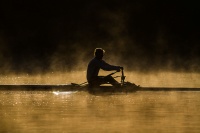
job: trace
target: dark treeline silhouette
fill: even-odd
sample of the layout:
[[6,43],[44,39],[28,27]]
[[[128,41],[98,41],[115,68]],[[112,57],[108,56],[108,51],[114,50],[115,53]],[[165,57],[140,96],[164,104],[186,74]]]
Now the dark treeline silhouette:
[[199,34],[200,29],[198,17],[199,15],[199,9],[196,3],[169,1],[150,1],[146,0],[136,1],[128,0],[122,1],[110,0],[92,1],[88,0],[84,1],[40,1],[36,0],[22,1],[11,0],[0,2],[0,63],[1,73],[14,72],[26,72],[30,73],[41,72],[47,72],[53,70],[70,70],[81,63],[86,62],[91,58],[91,54],[96,47],[101,47],[105,49],[107,54],[112,55],[112,60],[116,60],[130,69],[143,71],[147,71],[161,69],[166,69],[190,71],[200,71],[200,58],[199,45],[200,41]]

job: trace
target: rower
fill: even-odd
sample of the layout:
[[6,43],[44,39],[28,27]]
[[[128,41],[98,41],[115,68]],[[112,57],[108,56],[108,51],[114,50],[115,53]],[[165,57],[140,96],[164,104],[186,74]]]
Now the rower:
[[104,55],[105,51],[101,48],[96,48],[94,51],[94,57],[89,63],[87,69],[87,80],[89,84],[90,87],[99,86],[102,84],[106,84],[108,83],[116,87],[118,87],[122,85],[114,79],[111,75],[103,76],[98,76],[99,72],[100,69],[107,70],[105,71],[110,71],[115,70],[119,72],[119,71],[124,69],[122,68],[124,67],[111,65],[107,63],[103,60],[102,59]]

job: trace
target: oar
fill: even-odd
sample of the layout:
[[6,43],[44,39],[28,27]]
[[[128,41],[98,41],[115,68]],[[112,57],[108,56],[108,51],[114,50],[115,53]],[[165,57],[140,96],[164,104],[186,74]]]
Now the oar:
[[124,83],[125,78],[123,68],[122,71],[121,82],[122,85],[123,87]]

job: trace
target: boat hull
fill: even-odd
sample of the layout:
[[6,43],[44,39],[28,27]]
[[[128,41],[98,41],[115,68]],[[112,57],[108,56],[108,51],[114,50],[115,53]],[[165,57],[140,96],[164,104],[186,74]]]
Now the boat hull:
[[144,91],[200,91],[200,88],[193,88],[175,87],[148,87],[130,86],[117,87],[109,86],[103,86],[99,87],[89,88],[86,86],[76,86],[69,84],[63,84],[61,85],[0,85],[0,91],[2,90],[19,91],[79,91],[100,92],[127,92]]

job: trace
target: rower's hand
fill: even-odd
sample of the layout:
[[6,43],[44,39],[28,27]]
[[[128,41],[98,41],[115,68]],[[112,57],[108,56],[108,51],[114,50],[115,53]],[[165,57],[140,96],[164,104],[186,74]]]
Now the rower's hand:
[[123,67],[119,66],[118,67],[117,72],[120,72],[120,70],[123,70]]

